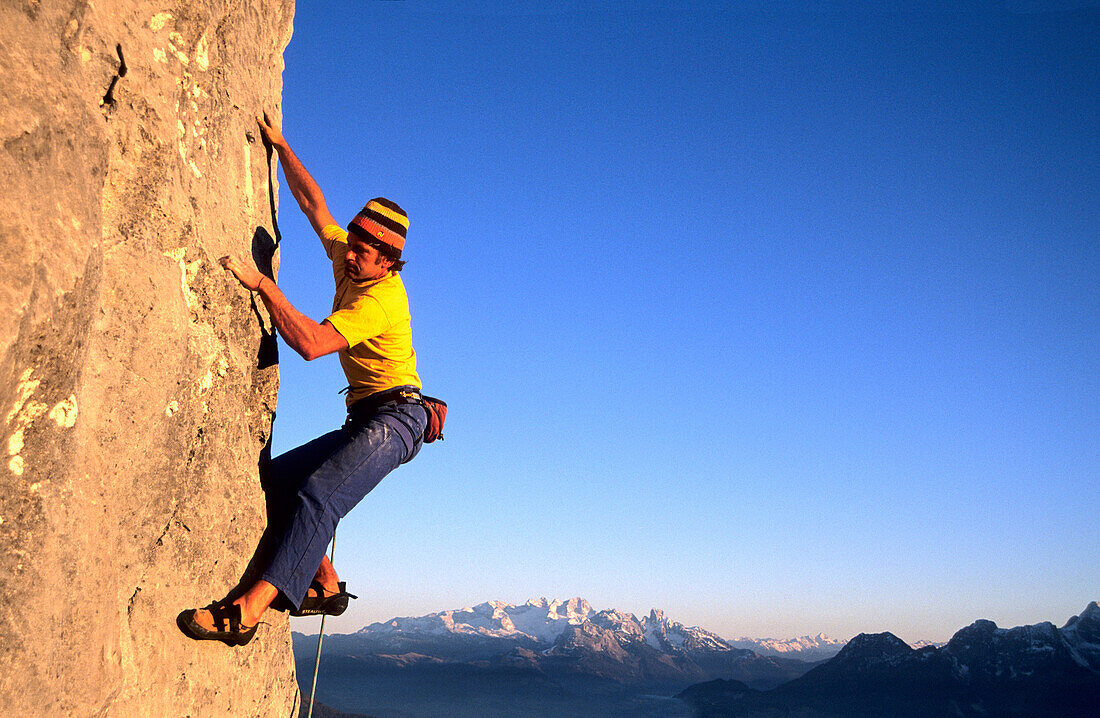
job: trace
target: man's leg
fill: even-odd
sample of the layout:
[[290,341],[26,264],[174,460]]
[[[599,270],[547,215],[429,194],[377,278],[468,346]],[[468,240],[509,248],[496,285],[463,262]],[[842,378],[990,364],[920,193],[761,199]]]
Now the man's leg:
[[330,563],[324,560],[326,550],[339,520],[344,516],[391,471],[408,457],[410,449],[397,431],[387,423],[376,418],[348,430],[346,441],[331,454],[309,477],[298,493],[298,505],[262,579],[277,588],[295,607],[299,607],[313,579],[319,577],[327,588],[335,589],[335,573]]
[[[331,595],[339,592],[339,579],[336,571],[328,556],[323,556],[313,580],[322,585],[325,595]],[[312,585],[307,594],[308,595],[315,591]]]
[[273,533],[272,542],[280,538],[291,518],[297,501],[297,494],[313,472],[317,470],[324,462],[346,442],[347,433],[343,428],[327,433],[265,462],[260,468],[261,484],[265,494],[268,512],[269,532]]
[[[329,439],[340,432],[334,432],[307,445],[333,447],[332,453],[311,473],[298,493],[299,502],[265,575],[232,603],[240,608],[240,624],[245,627],[254,626],[281,592],[298,609],[313,576],[328,588],[327,576],[335,583],[335,571],[325,555],[325,550],[335,530],[336,523],[391,471],[419,451],[422,432],[427,420],[423,408],[405,406],[388,411],[385,420],[380,415],[362,425],[348,428],[342,440]],[[205,631],[223,631],[208,609],[197,609],[190,612],[190,621]],[[196,638],[219,638],[225,634],[196,636],[193,628],[186,631]],[[401,438],[403,434],[412,437],[412,444]]]
[[[293,515],[298,492],[313,473],[335,452],[346,443],[347,433],[343,429],[330,432],[286,452],[261,466],[261,480],[267,503],[268,525],[257,551],[259,561],[268,562],[263,554],[271,554],[279,536],[283,534]],[[241,606],[241,623],[245,626],[255,625],[278,596],[278,590],[270,583],[261,579],[252,584],[232,603]],[[220,630],[210,610],[205,608],[194,611],[193,623],[208,631]],[[326,558],[324,562],[334,578],[331,582],[333,593],[337,591],[337,581],[331,564]],[[328,572],[322,572],[323,566],[318,569],[318,579],[328,578]],[[331,584],[325,580],[321,583],[327,587]]]
[[[265,612],[278,596],[278,589],[268,582],[261,579],[255,583],[243,594],[233,601],[233,605],[240,605],[240,621],[243,627],[250,627],[256,625],[260,620]],[[192,619],[196,625],[207,631],[223,630],[216,623],[214,616],[211,610],[207,608],[195,609]]]

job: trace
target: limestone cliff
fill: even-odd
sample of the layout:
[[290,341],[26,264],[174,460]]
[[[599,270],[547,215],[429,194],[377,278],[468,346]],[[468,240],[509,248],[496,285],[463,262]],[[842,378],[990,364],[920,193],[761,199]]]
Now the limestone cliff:
[[283,51],[291,32],[292,0],[3,0],[0,11],[0,413],[0,714],[25,716],[290,716],[297,698],[286,615],[271,612],[252,644],[241,648],[188,640],[174,625],[177,613],[229,592],[245,572],[266,521],[256,468],[269,438],[278,381],[269,319],[215,260],[230,252],[252,257],[270,272],[277,232],[271,170],[253,118],[260,110],[278,111]]

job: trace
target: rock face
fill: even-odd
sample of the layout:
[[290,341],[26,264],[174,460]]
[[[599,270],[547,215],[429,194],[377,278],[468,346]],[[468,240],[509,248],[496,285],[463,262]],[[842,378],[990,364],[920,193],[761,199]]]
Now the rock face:
[[271,611],[253,643],[241,648],[188,640],[175,626],[177,613],[227,594],[244,576],[266,522],[257,468],[269,439],[278,381],[270,319],[215,261],[229,252],[252,258],[272,272],[276,200],[268,158],[252,119],[262,110],[277,111],[281,93],[282,50],[291,38],[292,0],[96,0],[13,0],[0,4],[0,352],[0,592],[0,713],[7,715],[138,716],[293,715],[297,696],[286,617]]

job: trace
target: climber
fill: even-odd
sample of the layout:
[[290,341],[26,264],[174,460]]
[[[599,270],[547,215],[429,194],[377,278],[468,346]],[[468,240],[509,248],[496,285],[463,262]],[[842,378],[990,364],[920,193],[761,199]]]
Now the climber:
[[347,418],[344,426],[272,460],[271,471],[284,496],[275,502],[289,517],[262,576],[233,601],[226,599],[180,613],[179,626],[191,638],[244,646],[251,639],[264,612],[280,597],[291,606],[290,615],[340,615],[354,596],[346,592],[325,552],[339,521],[392,470],[411,459],[420,451],[427,421],[411,338],[408,300],[399,272],[409,222],[406,213],[396,204],[384,198],[371,199],[342,230],[328,211],[322,192],[288,144],[276,123],[266,113],[257,119],[262,139],[277,151],[289,189],[314,228],[331,263],[336,287],[332,314],[318,324],[295,309],[272,279],[233,255],[219,261],[247,289],[259,295],[286,343],[307,360],[336,352],[348,381]]

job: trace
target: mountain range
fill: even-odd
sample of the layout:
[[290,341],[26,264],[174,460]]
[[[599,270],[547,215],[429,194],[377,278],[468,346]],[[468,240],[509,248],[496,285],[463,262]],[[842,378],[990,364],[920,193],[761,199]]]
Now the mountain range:
[[[326,636],[322,667],[326,689],[318,698],[336,709],[380,715],[455,716],[523,715],[528,716],[739,716],[757,718],[793,713],[811,718],[854,715],[888,718],[935,715],[992,716],[1096,715],[1086,710],[1100,704],[1100,610],[1094,602],[1060,629],[1049,623],[1005,629],[983,619],[959,631],[947,644],[912,647],[890,633],[858,635],[827,660],[805,661],[785,656],[825,656],[841,643],[822,635],[783,642],[759,639],[728,641],[704,629],[673,621],[656,608],[643,618],[615,610],[596,611],[582,598],[551,602],[543,597],[520,605],[491,601],[472,607],[372,624],[355,633]],[[313,640],[295,633],[295,654],[311,669]]]
[[582,597],[561,601],[542,598],[517,605],[492,600],[472,607],[370,624],[354,634],[331,637],[340,647],[398,665],[429,662],[457,661],[558,674],[577,673],[609,680],[624,685],[687,684],[721,676],[737,678],[756,688],[768,689],[802,674],[808,668],[803,662],[777,656],[764,656],[752,650],[734,646],[712,632],[671,620],[656,608],[643,618],[613,609],[597,611]]
[[834,658],[809,670],[803,675],[769,691],[757,691],[738,681],[718,680],[691,687],[680,694],[700,718],[732,717],[753,718],[793,713],[810,718],[857,715],[869,718],[915,718],[919,716],[1021,716],[1072,718],[1100,715],[1100,608],[1094,601],[1079,615],[1073,617],[1060,629],[1048,622],[1005,629],[988,620],[980,620],[958,631],[946,645],[913,648],[891,633],[861,634],[850,641]]

